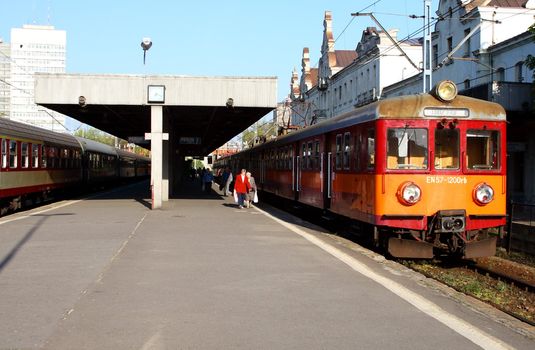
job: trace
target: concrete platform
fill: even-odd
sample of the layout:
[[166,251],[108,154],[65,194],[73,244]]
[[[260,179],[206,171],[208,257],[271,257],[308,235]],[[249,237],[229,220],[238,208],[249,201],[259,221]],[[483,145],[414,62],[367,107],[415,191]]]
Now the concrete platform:
[[340,238],[325,234],[319,229],[268,206],[260,204],[260,208],[238,209],[230,197],[200,193],[200,185],[192,183],[179,198],[172,199],[160,210],[149,211],[148,185],[147,181],[84,200],[63,202],[0,220],[0,348],[51,349],[406,349],[532,349],[535,344],[535,330],[489,307],[474,301]]

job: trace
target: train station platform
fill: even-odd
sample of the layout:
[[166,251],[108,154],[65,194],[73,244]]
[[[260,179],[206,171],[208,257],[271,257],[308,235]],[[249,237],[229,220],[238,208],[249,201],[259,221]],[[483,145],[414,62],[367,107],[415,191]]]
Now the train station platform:
[[490,307],[455,292],[341,238],[326,234],[322,230],[263,203],[254,208],[239,209],[230,197],[221,197],[214,188],[210,194],[201,193],[199,184],[192,182],[159,210],[150,210],[149,184],[144,181],[84,199],[64,201],[0,219],[0,349],[389,349],[534,349],[535,329]]

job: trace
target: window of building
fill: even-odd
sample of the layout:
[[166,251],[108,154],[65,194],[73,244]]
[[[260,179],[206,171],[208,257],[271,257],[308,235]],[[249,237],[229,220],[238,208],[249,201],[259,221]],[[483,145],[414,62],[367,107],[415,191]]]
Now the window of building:
[[[464,57],[470,57],[471,53],[471,39],[469,38],[465,41],[464,46]],[[464,36],[465,38],[469,36],[471,31],[470,28],[464,30]]]
[[[453,44],[452,37],[448,37],[447,40],[447,51],[446,55],[448,55],[452,52],[453,48]],[[453,61],[450,59],[449,58],[446,62],[446,64],[451,64]]]
[[524,63],[525,62],[521,61],[515,64],[515,81],[518,82],[522,82],[524,81],[523,70]]
[[432,64],[433,68],[437,68],[438,66],[438,45],[433,45],[432,50]]
[[496,70],[495,78],[496,76],[496,81],[501,82],[505,81],[505,69],[501,67]]
[[465,81],[464,79],[464,89],[469,89],[470,87],[470,79],[466,79]]

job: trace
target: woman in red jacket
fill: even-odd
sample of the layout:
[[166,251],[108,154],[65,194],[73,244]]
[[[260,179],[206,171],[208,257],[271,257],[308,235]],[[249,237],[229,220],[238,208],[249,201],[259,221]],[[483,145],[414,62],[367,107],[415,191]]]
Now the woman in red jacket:
[[246,194],[249,192],[250,188],[250,184],[246,175],[246,169],[242,169],[240,174],[237,175],[235,180],[234,189],[237,193],[238,199],[239,208],[242,209],[246,198]]

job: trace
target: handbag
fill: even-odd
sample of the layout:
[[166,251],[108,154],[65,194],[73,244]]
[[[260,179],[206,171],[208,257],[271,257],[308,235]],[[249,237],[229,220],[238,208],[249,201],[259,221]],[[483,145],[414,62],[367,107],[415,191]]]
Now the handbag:
[[237,202],[238,204],[238,196],[236,190],[234,190],[233,193],[234,199],[236,204]]
[[257,192],[256,190],[254,196],[253,201],[254,203],[258,203],[258,197]]

